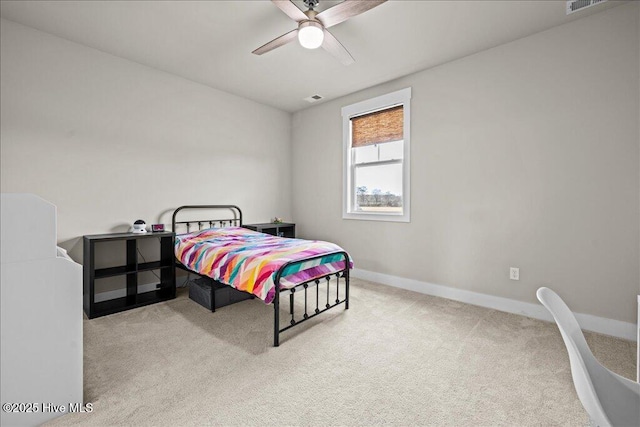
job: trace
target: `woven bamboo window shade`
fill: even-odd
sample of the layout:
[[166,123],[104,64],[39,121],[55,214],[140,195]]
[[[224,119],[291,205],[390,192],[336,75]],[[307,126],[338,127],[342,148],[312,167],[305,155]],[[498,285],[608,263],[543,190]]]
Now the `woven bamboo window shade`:
[[352,118],[351,117],[352,129],[352,148],[382,143],[403,140],[403,121],[404,115],[402,105],[379,111]]

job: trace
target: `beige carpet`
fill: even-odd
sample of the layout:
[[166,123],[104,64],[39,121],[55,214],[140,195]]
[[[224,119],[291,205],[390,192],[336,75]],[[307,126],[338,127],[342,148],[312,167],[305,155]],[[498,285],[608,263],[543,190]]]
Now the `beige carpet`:
[[[171,301],[84,322],[85,400],[95,405],[91,414],[70,414],[54,420],[50,425],[158,425],[175,426],[202,425],[476,425],[587,425],[588,419],[574,392],[567,353],[554,324],[353,279],[351,309],[336,308],[284,334],[279,348],[272,348],[272,308],[255,299],[220,309],[215,315],[188,299],[184,291]],[[635,343],[590,333],[586,337],[596,357],[612,370],[631,379],[635,374]]]

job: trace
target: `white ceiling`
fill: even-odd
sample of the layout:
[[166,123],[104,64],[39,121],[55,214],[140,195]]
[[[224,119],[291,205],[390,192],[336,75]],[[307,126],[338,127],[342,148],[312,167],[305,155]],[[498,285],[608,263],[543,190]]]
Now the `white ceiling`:
[[[296,28],[296,24],[269,1],[3,1],[0,6],[2,17],[187,79],[291,112],[311,106],[302,99],[318,93],[328,100],[484,50],[619,5],[625,1],[608,1],[566,17],[564,1],[389,1],[361,15],[331,28],[332,32],[353,55],[356,63],[345,67],[322,49],[306,50],[295,42],[260,56],[252,55],[251,51],[279,35]],[[320,1],[319,11],[340,2],[336,1]],[[295,1],[300,8],[305,9],[301,1]]]

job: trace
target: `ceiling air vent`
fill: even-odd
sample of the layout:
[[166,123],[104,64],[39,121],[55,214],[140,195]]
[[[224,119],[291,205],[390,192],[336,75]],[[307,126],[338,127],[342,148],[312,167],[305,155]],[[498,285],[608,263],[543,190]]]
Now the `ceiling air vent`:
[[566,14],[568,15],[583,9],[596,5],[596,4],[605,2],[608,0],[574,0],[566,2]]
[[310,103],[316,102],[324,98],[323,97],[323,96],[316,94],[309,97],[303,99]]

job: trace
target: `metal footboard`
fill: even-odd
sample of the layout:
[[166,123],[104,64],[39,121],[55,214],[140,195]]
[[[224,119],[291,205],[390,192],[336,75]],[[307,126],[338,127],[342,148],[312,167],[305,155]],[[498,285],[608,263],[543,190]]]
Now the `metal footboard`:
[[[273,303],[274,307],[274,347],[279,347],[279,337],[280,333],[288,330],[326,311],[343,303],[345,304],[345,309],[349,309],[349,256],[345,251],[329,253],[301,260],[289,262],[279,269],[276,275],[275,282],[275,295]],[[288,267],[335,254],[341,255],[344,261],[345,265],[344,269],[304,282],[293,287],[285,289],[280,289],[280,282],[283,273]],[[291,317],[290,324],[280,329],[280,294],[289,292],[289,310]],[[304,295],[304,313],[297,321],[295,317],[294,301],[295,295]],[[315,307],[309,315],[309,288],[315,287]],[[322,308],[320,298],[320,284],[324,279],[326,282],[326,302]],[[344,299],[340,300],[340,280],[341,276],[344,280]],[[336,280],[335,287],[335,300],[331,296],[332,290],[330,283],[333,276]],[[323,294],[323,303],[325,302]]]

